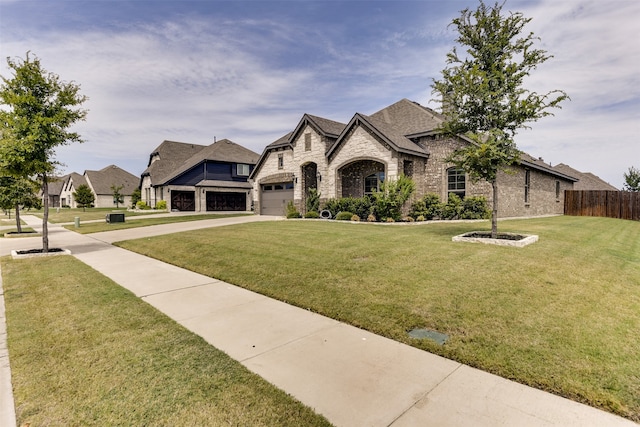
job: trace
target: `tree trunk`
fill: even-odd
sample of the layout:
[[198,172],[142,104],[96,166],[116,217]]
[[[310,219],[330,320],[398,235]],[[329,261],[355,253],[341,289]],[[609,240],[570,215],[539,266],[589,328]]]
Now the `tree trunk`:
[[498,231],[497,230],[498,226],[497,221],[498,223],[498,186],[496,180],[494,180],[490,183],[492,184],[493,196],[491,223],[492,223],[491,238],[496,239]]
[[22,233],[22,229],[20,217],[19,209],[19,205],[17,202],[15,207],[16,211],[16,216],[15,214],[16,220],[16,225],[17,231],[18,233]]
[[44,214],[43,215],[42,240],[43,244],[42,251],[44,253],[48,253],[49,248],[48,233],[48,227],[49,205],[48,179],[45,173],[42,177],[43,201]]

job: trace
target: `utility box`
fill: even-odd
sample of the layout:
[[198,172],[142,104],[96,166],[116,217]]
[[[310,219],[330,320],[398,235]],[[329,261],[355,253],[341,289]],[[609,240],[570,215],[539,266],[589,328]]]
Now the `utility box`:
[[123,213],[110,213],[106,215],[106,222],[109,223],[121,223],[125,222],[125,214]]

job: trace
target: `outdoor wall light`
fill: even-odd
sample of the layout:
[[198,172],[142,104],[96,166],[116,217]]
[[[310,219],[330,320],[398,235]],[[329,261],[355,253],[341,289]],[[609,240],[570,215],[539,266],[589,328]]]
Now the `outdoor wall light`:
[[318,171],[317,176],[318,181],[321,181],[322,178],[320,173]]

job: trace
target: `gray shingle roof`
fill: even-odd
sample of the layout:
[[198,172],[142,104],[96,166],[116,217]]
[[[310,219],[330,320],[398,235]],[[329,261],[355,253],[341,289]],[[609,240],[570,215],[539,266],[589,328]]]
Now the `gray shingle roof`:
[[369,116],[392,125],[401,133],[406,136],[432,131],[438,128],[443,121],[443,116],[429,108],[423,106],[407,99],[403,99]]
[[151,153],[148,166],[141,176],[150,175],[152,184],[155,185],[166,180],[166,178],[182,165],[185,161],[206,147],[202,145],[165,140]]
[[595,175],[589,172],[585,173],[579,171],[565,164],[561,163],[553,167],[557,170],[561,171],[561,172],[575,177],[579,179],[574,185],[574,190],[597,190],[618,191],[620,190],[611,185]]
[[260,155],[246,148],[227,139],[222,139],[209,146],[203,148],[185,160],[176,168],[170,173],[166,174],[160,181],[152,178],[154,185],[162,185],[197,165],[205,161],[212,161],[234,163],[239,163],[253,165],[257,163]]
[[[131,195],[136,188],[137,190],[139,183],[139,178],[115,165],[111,165],[97,171],[86,170],[84,176],[97,195],[109,195],[114,193],[110,186],[124,186],[119,192],[124,195]],[[77,189],[77,185],[74,181],[74,185]]]

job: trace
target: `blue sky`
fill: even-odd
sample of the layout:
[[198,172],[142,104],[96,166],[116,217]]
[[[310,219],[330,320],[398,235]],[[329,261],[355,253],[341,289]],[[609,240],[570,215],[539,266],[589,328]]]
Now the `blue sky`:
[[[0,75],[10,75],[4,57],[24,57],[28,50],[37,55],[46,69],[81,85],[89,113],[86,121],[75,127],[87,142],[57,149],[57,159],[66,165],[61,172],[97,170],[113,163],[138,176],[146,167],[150,153],[165,139],[206,145],[224,137],[260,153],[265,146],[294,128],[304,112],[347,123],[355,112],[370,114],[405,97],[436,109],[430,85],[445,66],[445,55],[454,45],[455,32],[447,26],[465,7],[476,8],[477,0],[369,1],[136,1],[0,0]],[[594,173],[620,189],[629,166],[640,167],[640,0],[508,0],[503,10],[519,11],[533,19],[527,28],[541,38],[539,46],[555,56],[532,73],[526,87],[539,92],[563,88],[572,98],[552,117],[544,118],[519,134],[516,141],[520,149],[553,164],[564,163],[582,171]]]

